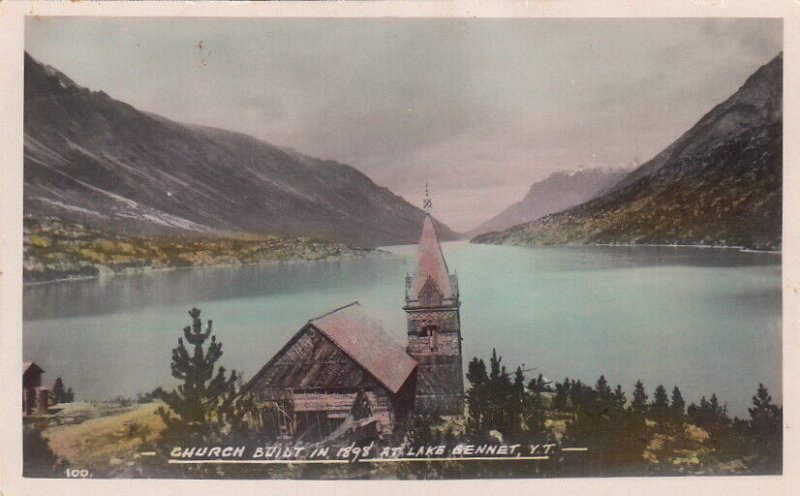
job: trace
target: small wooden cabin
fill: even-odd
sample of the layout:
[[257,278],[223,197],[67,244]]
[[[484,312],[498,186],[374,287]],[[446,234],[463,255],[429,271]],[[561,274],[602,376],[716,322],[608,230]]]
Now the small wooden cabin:
[[[23,414],[27,415],[31,415],[36,412],[39,413],[46,413],[48,398],[48,390],[41,387],[42,381],[42,375],[45,371],[34,362],[23,362],[23,366],[22,385],[23,389],[22,406]],[[45,401],[42,406],[42,399]]]
[[378,322],[368,317],[357,301],[309,321],[245,386],[244,391],[253,396],[257,412],[251,421],[266,437],[308,442],[339,439],[349,435],[358,437],[371,436],[386,440],[402,431],[406,417],[413,408],[417,363],[405,352],[405,347],[384,331]]

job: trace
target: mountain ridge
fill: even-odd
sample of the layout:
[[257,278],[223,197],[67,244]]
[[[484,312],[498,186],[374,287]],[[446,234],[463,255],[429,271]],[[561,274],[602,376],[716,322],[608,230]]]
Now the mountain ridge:
[[533,184],[523,198],[509,206],[493,217],[467,233],[471,237],[489,232],[500,231],[521,224],[535,220],[543,216],[587,201],[605,192],[623,178],[629,171],[619,168],[608,168],[594,167],[574,170],[568,170],[556,171],[544,179]]
[[710,110],[694,125],[660,153],[625,177],[606,194],[584,203],[498,233],[491,233],[473,238],[476,243],[505,244],[525,246],[559,244],[671,244],[733,246],[762,250],[781,250],[782,189],[782,53],[754,72],[734,94]]
[[[25,53],[24,166],[26,215],[59,217],[72,222],[131,235],[225,235],[239,233],[318,237],[360,246],[372,246],[416,243],[425,213],[353,167],[330,160],[317,159],[241,133],[204,126],[182,124],[150,112],[142,112],[101,92],[82,87],[56,69],[40,63]],[[443,239],[455,239],[457,234],[438,221],[435,226]]]

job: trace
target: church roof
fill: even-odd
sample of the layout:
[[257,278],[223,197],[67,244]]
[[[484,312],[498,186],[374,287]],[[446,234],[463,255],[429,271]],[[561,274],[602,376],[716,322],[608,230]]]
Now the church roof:
[[406,353],[405,348],[390,335],[385,332],[379,322],[369,317],[357,301],[313,319],[308,322],[332,341],[343,351],[393,393],[397,393],[418,363]]
[[430,214],[425,216],[421,237],[418,247],[417,269],[411,283],[412,297],[416,299],[430,277],[445,298],[453,298],[453,293],[448,270]]

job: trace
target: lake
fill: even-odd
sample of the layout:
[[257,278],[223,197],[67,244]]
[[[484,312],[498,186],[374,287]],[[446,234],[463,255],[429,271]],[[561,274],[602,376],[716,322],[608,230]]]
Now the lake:
[[[734,415],[744,416],[760,381],[766,385],[775,400],[781,402],[781,256],[776,254],[739,252],[735,250],[665,247],[607,247],[601,246],[522,248],[452,242],[442,244],[449,268],[457,272],[461,289],[464,366],[475,355],[487,361],[495,347],[510,371],[521,365],[552,380],[575,378],[591,384],[603,373],[611,385],[621,384],[630,399],[635,381],[641,378],[651,399],[654,388],[661,383],[670,391],[677,384],[688,404],[715,393]],[[415,246],[386,247],[387,254],[338,261],[257,266],[193,268],[107,278],[24,286],[24,360],[34,360],[46,370],[45,386],[61,376],[79,399],[131,397],[159,386],[171,387],[170,358],[182,329],[192,321],[186,312],[194,305],[202,310],[202,319],[213,319],[216,338],[224,343],[221,364],[253,376],[310,318],[355,300],[384,323],[385,329],[405,343],[404,277],[415,269]]]

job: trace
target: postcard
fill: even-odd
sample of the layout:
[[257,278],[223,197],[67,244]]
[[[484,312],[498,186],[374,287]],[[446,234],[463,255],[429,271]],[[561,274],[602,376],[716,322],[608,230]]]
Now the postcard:
[[797,5],[696,5],[624,11],[616,3],[578,4],[336,3],[271,5],[194,3],[78,4],[4,4],[8,93],[5,97],[3,275],[3,393],[22,402],[3,401],[3,494],[76,493],[114,488],[128,493],[193,491],[372,492],[613,491],[788,494],[796,478],[797,437],[790,428],[797,391],[791,367],[797,352],[796,143],[783,117],[796,121]]

